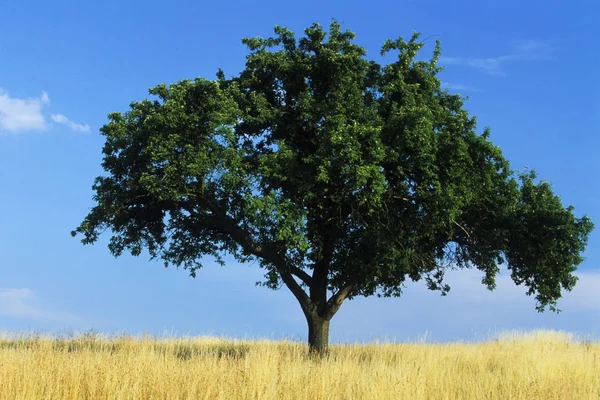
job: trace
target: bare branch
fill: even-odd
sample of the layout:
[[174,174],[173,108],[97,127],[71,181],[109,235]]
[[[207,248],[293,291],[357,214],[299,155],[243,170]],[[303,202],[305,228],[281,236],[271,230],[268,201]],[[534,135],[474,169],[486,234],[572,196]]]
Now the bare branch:
[[[310,286],[312,279],[309,274],[297,267],[289,265],[281,254],[269,246],[263,246],[257,243],[253,240],[248,232],[240,227],[238,221],[227,215],[225,211],[219,207],[215,198],[208,193],[204,193],[204,197],[200,197],[195,194],[190,193],[191,196],[204,199],[212,214],[203,216],[214,224],[217,229],[226,234],[230,235],[232,239],[236,242],[247,252],[265,260],[275,266],[284,283],[298,300],[303,308],[308,307],[311,303],[308,295],[295,280],[292,274],[296,276],[307,285]],[[191,214],[194,213],[194,209],[188,203],[182,206]]]
[[304,283],[308,286],[312,285],[311,284],[312,279],[310,275],[308,273],[301,269],[297,267],[293,266],[291,269],[291,273],[297,277]]
[[307,294],[300,286],[295,280],[291,274],[287,272],[279,271],[280,274],[284,283],[289,289],[293,294],[299,302],[302,308],[308,307],[311,303],[309,296]]
[[227,215],[217,211],[214,215],[208,217],[221,231],[231,236],[247,252],[265,260],[275,266],[282,279],[285,284],[299,301],[302,307],[310,303],[309,297],[292,276],[292,273],[297,276],[308,285],[310,284],[310,277],[307,273],[296,267],[289,268],[283,256],[273,249],[269,247],[264,247],[259,244],[255,243],[247,232],[240,228],[236,221]]
[[470,235],[466,229],[455,221],[455,220],[450,221],[452,222],[458,226],[467,236],[470,240]]
[[339,309],[343,302],[354,288],[355,287],[352,283],[341,288],[336,294],[331,297],[327,303],[327,307],[324,314],[322,317],[328,320],[332,318]]

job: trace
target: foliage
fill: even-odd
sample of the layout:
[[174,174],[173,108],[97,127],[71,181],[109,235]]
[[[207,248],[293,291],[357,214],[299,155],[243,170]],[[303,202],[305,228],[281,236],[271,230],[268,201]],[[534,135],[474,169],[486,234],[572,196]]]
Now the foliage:
[[366,50],[353,42],[354,34],[333,21],[328,33],[314,23],[299,40],[286,28],[276,27],[274,38],[244,38],[249,53],[244,71],[230,79],[220,70],[216,80],[186,80],[170,85],[161,84],[149,91],[156,99],[132,103],[128,112],[109,113],[109,122],[100,130],[106,138],[102,165],[108,175],[95,178],[95,206],[73,234],[83,234],[83,244],[94,243],[103,231],[111,229],[110,251],[117,257],[127,250],[138,256],[146,248],[152,258],[187,268],[194,277],[204,255],[222,261],[225,253],[242,262],[257,260],[265,271],[264,286],[276,289],[285,284],[299,301],[306,316],[329,321],[345,298],[375,295],[400,296],[405,279],[425,280],[428,288],[446,293],[450,288],[443,280],[445,271],[452,268],[478,268],[485,274],[482,283],[493,290],[499,265],[506,263],[516,283],[528,286],[527,294],[536,296],[539,311],[555,308],[562,289],[571,290],[577,279],[573,276],[593,225],[587,217],[575,218],[572,207],[565,208],[546,181],[538,182],[534,172],[515,175],[498,147],[490,141],[490,131],[476,132],[476,119],[467,113],[461,97],[442,89],[438,75],[439,41],[429,61],[417,60],[417,54],[424,45],[415,32],[409,40],[387,40],[380,54],[396,53],[396,60],[384,65],[366,58]]

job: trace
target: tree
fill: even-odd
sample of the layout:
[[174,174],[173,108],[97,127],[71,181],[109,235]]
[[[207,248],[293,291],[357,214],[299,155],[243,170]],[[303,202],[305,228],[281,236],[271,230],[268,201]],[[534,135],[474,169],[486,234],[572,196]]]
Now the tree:
[[146,248],[151,258],[188,269],[194,278],[203,256],[212,256],[221,264],[226,253],[242,263],[257,260],[265,272],[262,285],[275,290],[285,285],[297,299],[307,320],[309,349],[322,354],[327,351],[330,321],[345,300],[360,296],[401,296],[404,280],[425,281],[429,289],[446,294],[451,288],[443,281],[445,270],[459,268],[476,268],[484,272],[482,283],[493,291],[499,265],[506,264],[515,283],[528,286],[527,295],[535,295],[540,313],[548,306],[555,312],[561,289],[572,290],[577,280],[572,274],[580,263],[593,224],[588,217],[575,218],[572,207],[566,208],[547,182],[538,180],[534,172],[515,174],[497,146],[490,141],[490,132],[476,133],[476,120],[464,110],[462,97],[442,89],[438,76],[439,41],[429,62],[415,59],[423,44],[415,32],[410,40],[386,40],[381,53],[395,52],[397,59],[385,66],[367,59],[365,49],[353,43],[354,34],[333,21],[328,33],[314,23],[299,40],[287,28],[275,27],[275,37],[242,39],[249,51],[244,71],[228,80],[220,69],[215,80],[184,80],[169,86],[161,84],[148,91],[155,99],[131,103],[128,113],[113,112],[100,132],[106,137],[102,166],[109,175],[97,177],[93,186],[95,205],[73,235],[83,234],[83,244],[93,244],[106,229],[113,231],[108,248],[117,257],[127,250],[136,257]]

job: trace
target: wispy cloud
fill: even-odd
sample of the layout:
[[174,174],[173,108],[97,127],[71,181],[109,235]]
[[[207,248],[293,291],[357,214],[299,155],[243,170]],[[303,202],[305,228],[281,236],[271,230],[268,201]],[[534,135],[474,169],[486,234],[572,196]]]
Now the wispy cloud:
[[515,45],[515,52],[500,56],[487,58],[469,57],[448,57],[444,56],[440,57],[440,63],[446,65],[461,65],[479,69],[488,74],[493,75],[500,76],[505,74],[503,70],[504,65],[509,62],[522,61],[531,61],[551,58],[555,50],[553,46],[543,42],[534,40],[520,40]]
[[579,309],[593,311],[599,316],[600,310],[600,298],[597,294],[600,287],[600,273],[586,272],[580,272],[574,274],[580,278],[572,292],[566,292],[562,300],[559,300],[559,308],[564,309]]
[[600,319],[594,317],[600,313],[600,298],[597,294],[600,283],[600,272],[581,271],[574,274],[580,278],[572,292],[563,292],[563,296],[558,302],[558,306],[563,312],[559,314],[548,311],[542,314],[535,312],[535,299],[525,295],[527,287],[515,285],[507,269],[502,268],[496,279],[497,289],[490,292],[481,282],[483,273],[477,270],[450,271],[445,279],[452,288],[448,296],[442,297],[439,293],[427,290],[424,283],[408,282],[401,298],[396,299],[358,298],[345,304],[333,321],[332,334],[335,339],[345,341],[383,339],[387,338],[401,340],[421,337],[427,331],[434,340],[466,340],[487,338],[496,331],[513,330],[551,329],[564,330],[583,335],[600,333]]
[[552,56],[555,51],[555,48],[547,43],[535,40],[521,40],[517,42],[515,47],[519,51],[518,55],[525,59],[534,59],[547,58]]
[[[332,320],[331,333],[333,342],[382,340],[386,338],[401,340],[422,338],[425,332],[429,332],[429,339],[436,341],[485,339],[497,331],[545,329],[565,330],[581,335],[600,333],[600,298],[597,294],[600,283],[600,271],[581,270],[574,274],[580,278],[572,292],[563,292],[563,296],[558,302],[558,306],[563,312],[559,314],[548,311],[541,314],[535,311],[535,298],[526,296],[527,288],[513,283],[508,268],[501,268],[497,279],[497,290],[489,291],[481,282],[483,271],[469,269],[449,271],[444,279],[451,287],[450,293],[443,298],[438,292],[428,290],[424,282],[408,281],[401,297],[397,298],[358,297],[343,304],[341,310]],[[270,321],[277,321],[279,328],[274,335],[282,334],[300,340],[306,340],[306,321],[294,296],[285,289],[275,292],[253,286],[249,283],[261,279],[263,271],[234,263],[226,269],[215,266],[207,269],[198,284],[207,289],[203,292],[207,299],[211,296],[209,288],[224,285],[233,285],[232,290],[248,300],[246,309],[261,310],[260,315],[265,317],[265,329],[256,325],[256,315],[240,310],[239,304],[229,301],[224,293],[212,303],[200,301],[197,311],[202,316],[202,324],[208,327],[229,325],[230,332],[255,326],[254,333],[267,336],[273,332],[266,326],[275,327]],[[218,308],[209,305],[219,303]]]
[[0,90],[0,131],[17,132],[46,130],[47,126],[47,122],[42,112],[42,108],[50,103],[47,92],[43,92],[39,98],[19,98],[11,97],[4,91]]
[[[12,97],[7,92],[0,89],[0,133],[17,133],[37,131],[44,131],[50,128],[49,122],[43,111],[45,107],[50,106],[50,99],[48,93],[42,92],[40,97],[32,98],[26,98]],[[62,114],[53,114],[49,117],[56,123],[65,125],[77,132],[90,132],[90,125],[75,123]]]
[[480,91],[478,88],[467,85],[452,83],[444,82],[443,81],[442,86],[443,87],[450,90],[461,91],[467,91],[476,92]]
[[0,316],[15,317],[37,320],[71,323],[81,321],[81,318],[71,313],[44,309],[39,307],[35,304],[37,297],[30,289],[24,288],[0,288]]
[[82,132],[88,132],[91,130],[90,129],[89,125],[85,124],[79,124],[74,122],[70,120],[65,116],[61,114],[54,114],[50,116],[52,120],[57,123],[66,125],[70,127],[73,131]]
[[[448,281],[452,288],[450,296],[456,296],[464,300],[480,302],[511,302],[533,304],[535,303],[534,297],[525,296],[526,286],[518,286],[514,283],[510,275],[510,270],[503,266],[496,277],[497,289],[490,292],[481,282],[483,273],[477,270],[452,271],[448,273]],[[600,272],[579,271],[574,273],[579,279],[574,289],[570,292],[562,290],[562,298],[558,300],[558,308],[565,311],[586,310],[595,310],[600,312],[600,297],[595,295],[600,285]],[[422,284],[417,288],[424,293],[429,292]]]
[[502,68],[503,63],[512,60],[514,56],[509,55],[493,58],[468,58],[446,57],[440,57],[440,63],[447,65],[462,65],[480,69],[491,75],[504,75]]

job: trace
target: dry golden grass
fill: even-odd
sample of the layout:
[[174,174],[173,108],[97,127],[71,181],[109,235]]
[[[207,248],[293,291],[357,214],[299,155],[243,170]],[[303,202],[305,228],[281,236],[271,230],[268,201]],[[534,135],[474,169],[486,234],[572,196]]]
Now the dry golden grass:
[[291,342],[239,341],[209,338],[157,339],[151,337],[135,338],[125,336],[109,338],[93,335],[83,335],[71,339],[34,336],[0,337],[0,399],[334,399],[545,399],[600,399],[600,344],[596,342],[578,342],[565,332],[539,331],[528,334],[503,335],[497,340],[479,343],[428,344],[424,343],[345,345],[332,345],[330,357],[323,360],[310,359],[305,344]]

